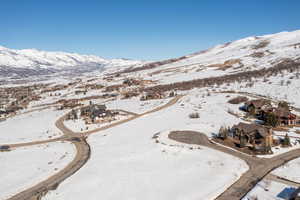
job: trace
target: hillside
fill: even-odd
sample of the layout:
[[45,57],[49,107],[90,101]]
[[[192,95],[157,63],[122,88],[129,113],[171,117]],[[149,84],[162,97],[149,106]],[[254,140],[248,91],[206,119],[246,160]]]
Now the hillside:
[[189,55],[174,59],[153,63],[146,64],[142,67],[126,69],[119,73],[129,73],[134,72],[134,76],[141,76],[152,79],[164,84],[213,77],[228,75],[271,68],[284,61],[288,60],[296,62],[300,61],[300,30],[292,32],[284,32],[268,35],[250,37],[227,43],[222,45],[218,45],[212,48]]

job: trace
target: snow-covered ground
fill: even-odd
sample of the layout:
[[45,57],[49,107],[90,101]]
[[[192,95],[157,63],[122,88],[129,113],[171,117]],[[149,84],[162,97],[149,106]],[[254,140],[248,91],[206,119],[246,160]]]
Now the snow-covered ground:
[[127,99],[119,99],[106,103],[106,106],[110,109],[120,109],[128,111],[139,114],[141,114],[145,112],[156,108],[166,103],[170,100],[170,98],[153,100],[144,101],[140,101],[138,97],[133,97],[135,98]]
[[0,122],[0,130],[1,128],[0,137],[0,144],[9,144],[27,142],[48,139],[51,137],[57,137],[61,135],[61,132],[55,127],[55,122],[59,117],[63,115],[64,111],[59,111],[51,108],[45,110],[37,111],[29,113],[17,115],[17,116],[7,119],[6,121]]
[[[231,90],[247,92],[266,96],[274,100],[282,101],[286,101],[290,103],[293,106],[300,108],[300,100],[299,102],[300,94],[300,78],[296,78],[296,75],[292,73],[284,73],[286,74],[275,76],[269,77],[267,82],[264,82],[267,80],[260,79],[254,80],[253,83],[254,83],[252,87],[244,87],[246,86],[248,82],[242,83],[243,84],[236,83],[226,87],[227,90]],[[290,77],[295,77],[291,80]]]
[[300,183],[300,170],[299,172],[300,166],[300,158],[297,158],[287,163],[281,167],[273,171],[272,173],[280,177],[285,178],[289,180]]
[[17,193],[29,188],[34,185],[46,179],[50,176],[61,170],[63,168],[74,158],[76,149],[73,145],[69,143],[56,142],[47,144],[18,148],[13,150],[9,152],[0,152],[0,164],[1,162],[0,171],[0,175],[1,179],[0,184],[0,199],[6,199]]
[[295,187],[290,186],[286,184],[273,181],[264,179],[258,183],[242,200],[257,200],[254,198],[257,198],[259,200],[286,200],[291,194],[295,189]]
[[[199,150],[193,150],[182,148],[170,147],[155,143],[152,138],[155,133],[165,130],[185,128],[191,121],[188,117],[189,109],[185,109],[180,105],[183,101],[171,107],[155,113],[149,114],[145,116],[116,127],[112,128],[89,137],[88,141],[92,149],[92,154],[88,163],[78,172],[61,184],[56,191],[52,191],[46,195],[45,199],[81,199],[88,198],[92,200],[101,198],[108,199],[213,199],[221,193],[236,180],[241,174],[247,170],[247,165],[242,161],[226,154],[206,148],[202,148]],[[201,128],[201,123],[197,125]]]
[[188,117],[189,113],[198,112],[201,117],[194,119],[189,119],[185,127],[186,130],[195,130],[207,134],[208,137],[211,137],[218,132],[221,126],[225,126],[226,127],[231,126],[238,123],[242,121],[241,119],[233,115],[228,113],[229,110],[241,115],[239,108],[242,104],[235,105],[227,103],[228,100],[239,95],[236,94],[211,93],[209,95],[205,92],[201,92],[195,88],[194,90],[190,92],[189,91],[190,95],[184,97],[181,102],[180,106],[180,110]]

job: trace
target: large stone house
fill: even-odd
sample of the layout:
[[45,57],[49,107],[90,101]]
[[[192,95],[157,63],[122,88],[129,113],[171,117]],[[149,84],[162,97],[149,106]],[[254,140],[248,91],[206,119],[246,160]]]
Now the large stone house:
[[255,150],[266,151],[270,151],[271,148],[270,148],[273,144],[273,132],[271,128],[264,126],[256,124],[249,124],[241,122],[238,124],[233,126],[230,131],[229,136],[231,137],[242,147],[246,146],[251,147]]
[[106,117],[112,114],[110,110],[107,110],[106,106],[105,105],[91,104],[91,105],[81,108],[80,113],[81,113],[80,115],[86,118],[86,121],[90,122],[88,123],[92,123],[94,122],[96,118],[105,117]]

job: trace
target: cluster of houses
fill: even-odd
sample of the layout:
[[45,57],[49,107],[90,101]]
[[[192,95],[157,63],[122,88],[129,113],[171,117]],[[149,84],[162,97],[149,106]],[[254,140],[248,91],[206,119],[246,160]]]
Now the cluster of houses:
[[[246,102],[242,108],[244,111],[262,121],[260,124],[256,123],[250,123],[252,124],[241,122],[238,124],[231,127],[227,128],[222,127],[219,132],[219,138],[228,139],[237,146],[241,148],[247,148],[257,153],[272,153],[271,147],[279,145],[286,146],[290,145],[289,138],[287,134],[284,139],[279,140],[273,139],[273,128],[277,126],[288,126],[300,124],[299,117],[291,112],[290,108],[286,102],[280,102],[277,107],[272,106],[272,104],[269,100],[261,99],[257,99],[255,100],[251,100]],[[270,117],[273,121],[275,123],[270,123]]]
[[246,102],[243,108],[244,110],[257,118],[261,120],[266,124],[270,115],[274,116],[276,123],[273,125],[280,126],[287,126],[300,124],[300,118],[296,115],[292,113],[290,108],[288,104],[284,102],[280,102],[277,107],[272,106],[271,102],[269,100],[261,99],[255,99],[257,100],[253,100]]
[[36,84],[38,85],[24,86],[14,87],[0,88],[0,118],[4,118],[10,115],[14,114],[19,110],[27,108],[28,104],[32,101],[36,101],[40,99],[41,97],[35,93],[39,89],[44,86],[41,84]]

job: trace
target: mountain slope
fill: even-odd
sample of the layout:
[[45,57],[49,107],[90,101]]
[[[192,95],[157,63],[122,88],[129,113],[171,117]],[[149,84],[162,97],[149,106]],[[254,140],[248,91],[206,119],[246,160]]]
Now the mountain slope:
[[300,30],[296,31],[290,32],[283,32],[269,35],[249,37],[239,40],[221,45],[216,46],[207,50],[181,57],[177,59],[173,59],[158,63],[150,63],[138,68],[123,71],[124,73],[133,72],[137,73],[141,76],[155,80],[165,84],[192,80],[196,79],[213,77],[239,73],[273,67],[285,60],[299,61],[300,57]]
[[128,60],[124,59],[114,59],[108,60],[97,56],[89,55],[81,55],[73,53],[57,52],[50,52],[33,49],[15,50],[6,48],[0,46],[0,77],[26,77],[34,75],[46,75],[56,73],[73,72],[87,72],[95,70],[102,70],[114,66],[129,66],[138,65],[142,63],[141,61]]

